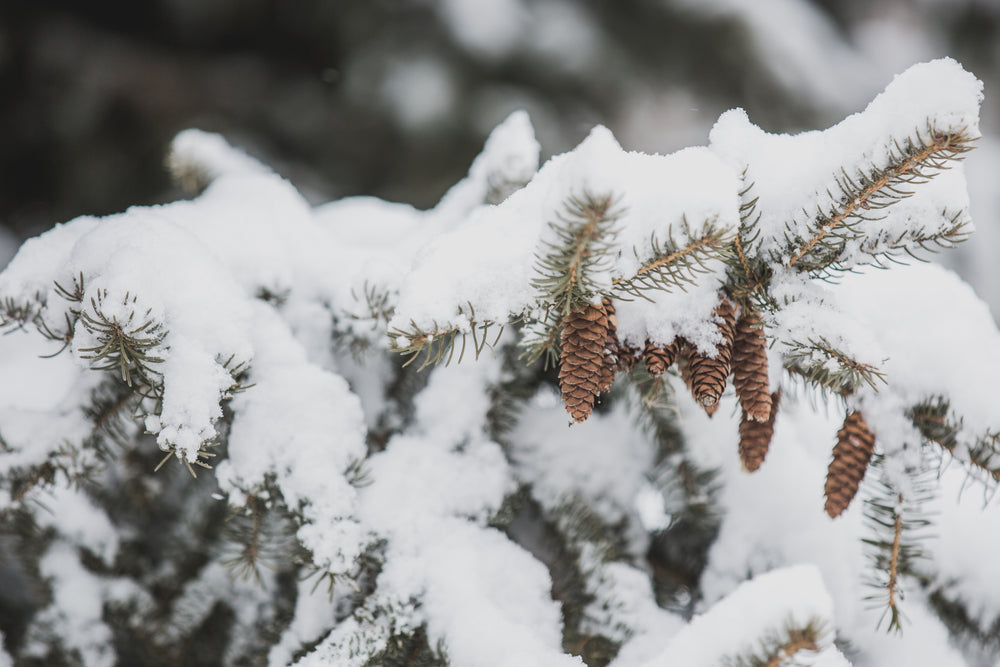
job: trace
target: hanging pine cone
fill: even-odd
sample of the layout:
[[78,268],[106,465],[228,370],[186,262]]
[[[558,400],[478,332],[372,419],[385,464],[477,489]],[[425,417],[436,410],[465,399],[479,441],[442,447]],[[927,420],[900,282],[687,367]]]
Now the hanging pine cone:
[[610,323],[605,306],[589,304],[583,308],[572,312],[565,316],[562,324],[559,378],[562,395],[567,411],[576,422],[582,422],[591,414],[599,387],[607,362],[605,351]]
[[637,364],[641,355],[640,349],[627,343],[620,342],[616,354],[616,370],[619,372],[630,372]]
[[766,457],[773,434],[774,424],[781,392],[779,390],[768,396],[770,405],[768,419],[763,422],[751,418],[744,407],[739,428],[739,455],[744,469],[748,472],[753,472],[760,468]]
[[[676,363],[682,379],[689,392],[694,396],[694,383],[692,367],[692,356],[697,354],[695,347],[688,340],[679,337],[675,342],[677,352]],[[708,416],[712,417],[718,409],[718,402],[708,405],[701,405]]]
[[661,375],[673,364],[676,359],[679,345],[676,340],[670,344],[665,346],[659,346],[647,340],[643,353],[643,357],[647,372],[654,377]]
[[690,366],[692,381],[692,392],[696,401],[703,406],[708,407],[716,404],[723,393],[730,370],[735,327],[735,309],[732,303],[724,298],[714,312],[720,321],[717,325],[723,339],[717,346],[717,353],[713,358],[704,355],[693,349],[690,356]]
[[602,306],[604,307],[608,323],[605,336],[604,346],[602,352],[604,356],[599,376],[597,390],[599,394],[609,391],[614,381],[615,377],[619,344],[617,336],[617,318],[615,308],[610,299],[604,299]]
[[767,347],[759,314],[749,308],[745,308],[736,323],[732,354],[733,385],[746,418],[758,422],[767,422],[772,414],[768,375]]
[[838,440],[833,450],[833,457],[829,466],[825,486],[825,509],[830,518],[836,518],[846,509],[856,494],[873,454],[875,438],[860,412],[852,412],[846,418],[837,435]]

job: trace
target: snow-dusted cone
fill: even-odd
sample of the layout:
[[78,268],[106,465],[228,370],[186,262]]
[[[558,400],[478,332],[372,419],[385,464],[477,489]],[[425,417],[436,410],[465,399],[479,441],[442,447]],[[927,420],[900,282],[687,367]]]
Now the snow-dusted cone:
[[763,423],[772,418],[771,397],[769,390],[767,347],[759,314],[748,308],[744,308],[736,324],[732,353],[733,385],[745,417],[750,420]]
[[677,356],[678,349],[678,345],[677,341],[665,346],[659,346],[647,340],[643,354],[644,362],[648,373],[652,376],[658,376],[664,373],[674,362]]
[[768,396],[769,414],[767,420],[762,422],[751,418],[746,409],[743,409],[741,421],[739,427],[739,455],[744,469],[748,472],[753,472],[759,469],[766,457],[773,435],[774,425],[781,392],[779,390]]
[[625,342],[619,342],[615,352],[616,368],[617,372],[629,372],[634,368],[642,357],[642,350]]
[[833,451],[833,457],[829,466],[825,486],[825,510],[831,518],[837,517],[847,508],[857,492],[874,451],[875,437],[869,428],[860,412],[852,412],[846,418],[842,427],[838,432],[838,439]]
[[607,361],[605,351],[610,323],[605,306],[589,304],[582,309],[571,312],[563,319],[559,376],[560,387],[566,410],[576,422],[582,422],[591,414],[601,381],[606,379],[605,368]]
[[605,299],[602,304],[605,310],[607,321],[607,326],[604,346],[601,352],[604,356],[599,375],[597,391],[601,393],[609,391],[615,378],[617,363],[617,356],[619,345],[617,335],[617,318],[614,305],[610,299]]
[[693,396],[698,403],[707,408],[716,405],[724,390],[730,373],[736,318],[734,305],[727,299],[723,299],[714,312],[720,321],[717,326],[724,339],[717,345],[717,354],[713,357],[704,356],[694,349],[690,354],[690,366]]

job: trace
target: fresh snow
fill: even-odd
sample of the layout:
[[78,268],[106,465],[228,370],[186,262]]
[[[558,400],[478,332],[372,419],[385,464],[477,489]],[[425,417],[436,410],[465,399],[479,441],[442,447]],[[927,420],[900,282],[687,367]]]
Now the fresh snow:
[[[176,175],[206,189],[194,199],[99,218],[80,217],[25,243],[0,278],[0,296],[24,305],[57,332],[76,308],[117,322],[158,322],[166,336],[152,352],[163,381],[163,405],[141,422],[162,448],[189,462],[221,433],[224,411],[231,411],[227,457],[212,470],[222,497],[237,508],[272,484],[299,520],[295,533],[317,567],[338,577],[332,599],[301,582],[292,620],[269,655],[270,665],[286,665],[307,646],[296,665],[362,665],[395,635],[422,627],[454,664],[509,667],[583,664],[563,649],[563,615],[544,559],[493,523],[515,491],[529,492],[544,520],[558,521],[569,506],[584,505],[602,525],[620,527],[625,553],[613,554],[597,539],[582,535],[572,545],[590,602],[582,611],[581,628],[621,643],[613,666],[710,665],[744,654],[789,621],[822,623],[821,651],[808,664],[841,667],[856,657],[833,647],[834,633],[857,652],[857,664],[965,665],[914,579],[904,578],[906,630],[902,636],[876,630],[879,612],[864,604],[863,508],[860,498],[834,522],[823,515],[823,482],[837,430],[847,409],[862,409],[876,433],[887,476],[902,486],[918,437],[904,415],[916,402],[947,396],[963,447],[1000,428],[992,379],[1000,375],[1000,334],[982,300],[953,273],[934,264],[870,269],[856,246],[845,248],[844,266],[857,270],[825,283],[777,266],[770,294],[781,307],[766,318],[772,385],[785,390],[768,459],[754,476],[739,470],[737,404],[730,390],[711,420],[671,375],[679,426],[694,464],[719,471],[720,527],[700,583],[701,599],[690,621],[658,607],[644,559],[652,533],[670,528],[677,508],[661,484],[656,448],[618,388],[587,422],[570,428],[558,394],[545,387],[521,405],[514,428],[500,439],[489,433],[493,395],[508,378],[503,361],[516,337],[509,335],[474,361],[428,369],[408,412],[389,393],[398,371],[387,355],[387,331],[452,327],[536,315],[543,298],[534,285],[537,257],[568,197],[590,194],[616,198],[615,251],[595,282],[605,290],[637,271],[655,239],[684,241],[707,222],[735,233],[744,186],[762,213],[758,252],[778,251],[788,228],[801,235],[812,211],[827,204],[839,168],[883,167],[893,144],[926,127],[976,133],[981,84],[952,60],[911,67],[861,112],[828,129],[796,135],[768,135],[738,109],[722,115],[704,146],[660,156],[626,151],[608,129],[597,126],[578,147],[539,166],[540,148],[526,113],[516,112],[496,128],[466,177],[428,212],[363,196],[311,207],[289,182],[214,135],[189,130],[176,137],[170,164]],[[53,586],[53,604],[40,612],[31,632],[50,625],[87,664],[115,664],[102,604],[121,598],[151,604],[126,583],[89,571],[81,550],[112,566],[122,537],[89,495],[58,474],[53,485],[29,492],[36,522],[56,535],[39,565]],[[77,323],[70,347],[54,360],[36,359],[59,345],[20,330],[0,339],[3,372],[31,380],[0,392],[1,468],[6,472],[40,464],[91,433],[84,411],[100,377],[85,358],[99,338]],[[945,456],[922,576],[965,603],[984,629],[1000,614],[1000,577],[993,566],[1000,516],[967,483],[963,467]],[[712,320],[726,268],[716,261],[687,288],[617,303],[620,337],[635,345],[685,338],[710,355],[721,340]],[[790,343],[820,338],[882,370],[888,383],[827,404],[780,368]],[[968,218],[964,174],[958,166],[940,174],[871,225],[888,234],[936,231],[954,216]],[[222,597],[240,606],[235,622],[245,642],[256,619],[267,617],[265,596],[246,582],[234,586],[216,558],[181,595],[196,621]],[[363,553],[384,560],[361,607],[351,608],[351,581]],[[498,58],[511,35],[490,38],[463,32],[463,8],[440,2],[456,33]],[[247,365],[246,389],[231,397],[228,363]],[[56,293],[82,276],[85,290],[79,305]],[[384,442],[368,442],[382,427],[390,434]],[[41,655],[43,643],[29,644],[27,655]],[[4,491],[0,510],[16,502]]]

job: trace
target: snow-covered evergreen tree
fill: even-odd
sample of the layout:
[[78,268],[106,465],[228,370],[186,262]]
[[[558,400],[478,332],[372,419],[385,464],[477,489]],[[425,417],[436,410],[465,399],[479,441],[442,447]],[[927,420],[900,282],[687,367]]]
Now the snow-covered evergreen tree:
[[950,59],[907,69],[863,111],[826,130],[792,135],[766,134],[737,109],[720,116],[705,145],[662,156],[625,152],[605,127],[543,165],[528,115],[517,112],[495,129],[467,175],[430,211],[359,197],[311,208],[291,184],[217,136],[191,130],[177,136],[167,164],[194,198],[101,218],[79,217],[26,242],[0,278],[0,370],[0,512],[5,649],[0,664],[541,665],[986,665],[1000,657],[1000,581],[992,564],[998,509],[987,500],[1000,478],[996,377],[1000,377],[1000,332],[971,287],[926,259],[928,251],[957,244],[972,231],[961,159],[976,144],[982,84]]

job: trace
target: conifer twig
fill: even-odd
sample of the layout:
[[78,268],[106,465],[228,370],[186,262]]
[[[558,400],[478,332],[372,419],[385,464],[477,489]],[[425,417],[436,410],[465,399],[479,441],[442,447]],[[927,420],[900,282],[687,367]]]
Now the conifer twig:
[[594,281],[594,275],[608,268],[616,232],[615,225],[621,213],[612,194],[598,195],[586,192],[582,196],[569,198],[562,212],[557,214],[557,221],[549,224],[556,237],[556,242],[546,241],[547,253],[537,257],[536,269],[539,276],[532,281],[532,286],[543,294],[543,303],[549,304],[560,318],[589,304],[604,288]]
[[474,353],[477,359],[485,348],[494,349],[503,332],[504,325],[499,325],[496,335],[491,339],[488,335],[490,328],[496,325],[491,321],[477,321],[471,302],[468,306],[467,324],[456,324],[440,326],[435,322],[430,330],[424,329],[411,320],[409,331],[397,328],[388,333],[392,350],[410,358],[402,365],[409,366],[423,356],[423,361],[418,365],[418,370],[443,363],[449,365],[454,356],[455,348],[460,340],[461,344],[457,361],[459,364],[464,357],[467,346],[467,337],[471,335]]
[[868,220],[867,212],[873,209],[881,209],[913,194],[906,186],[927,182],[939,171],[946,169],[949,161],[958,160],[971,149],[972,138],[963,130],[940,132],[929,126],[926,135],[919,132],[902,147],[897,141],[889,166],[883,169],[873,169],[871,175],[860,171],[855,179],[842,170],[836,182],[841,192],[840,202],[829,211],[818,211],[812,236],[807,239],[787,239],[797,249],[788,258],[786,264],[791,267],[804,263],[803,269],[811,272],[825,269],[836,262],[840,254],[839,247],[831,247],[817,262],[802,262],[816,249],[825,245],[827,237],[842,227],[854,236],[862,234],[852,228],[858,223]]
[[617,278],[611,282],[620,299],[622,293],[647,299],[646,291],[655,289],[668,291],[675,288],[683,290],[696,280],[696,275],[709,272],[708,261],[723,256],[725,247],[729,240],[728,231],[713,221],[707,222],[696,236],[691,234],[689,223],[684,217],[682,224],[684,235],[688,240],[686,244],[679,244],[670,232],[665,243],[660,243],[655,235],[650,238],[651,256],[642,261],[642,265],[631,278]]

